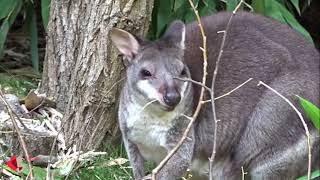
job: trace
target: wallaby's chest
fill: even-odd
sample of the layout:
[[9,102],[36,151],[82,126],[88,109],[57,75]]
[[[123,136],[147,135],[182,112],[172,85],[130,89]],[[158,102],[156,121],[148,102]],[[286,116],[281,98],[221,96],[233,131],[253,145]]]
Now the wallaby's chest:
[[176,114],[172,113],[169,113],[162,116],[157,116],[152,113],[148,112],[148,109],[144,109],[140,106],[136,104],[128,104],[126,108],[127,119],[126,117],[127,135],[128,139],[134,143],[138,146],[140,152],[145,159],[152,160],[159,162],[166,154],[166,149],[165,149],[167,134],[171,126],[171,122]]

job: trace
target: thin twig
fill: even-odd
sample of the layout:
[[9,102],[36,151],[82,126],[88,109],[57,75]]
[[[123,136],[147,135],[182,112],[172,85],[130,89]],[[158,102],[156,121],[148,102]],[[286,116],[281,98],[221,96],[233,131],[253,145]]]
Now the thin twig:
[[[246,84],[254,78],[249,78],[248,80],[243,83],[239,85],[235,88],[228,92],[220,96],[214,98],[216,99],[213,100],[218,100],[219,99],[227,96],[233,93],[233,92],[237,90]],[[211,99],[207,100],[201,102],[203,103],[206,103],[211,102]],[[211,92],[211,89],[210,90]]]
[[242,180],[245,180],[245,176],[247,173],[246,171],[245,173],[243,166],[241,166],[242,178]]
[[[164,159],[160,162],[156,168],[152,170],[152,180],[155,180],[156,175],[162,168],[167,162],[176,152],[180,147],[187,137],[188,134],[201,109],[202,105],[203,105],[202,102],[205,90],[204,86],[201,87],[201,88],[199,100],[195,111],[192,117],[190,117],[190,121],[182,136],[182,137],[175,147],[170,151]],[[201,84],[205,85],[206,83],[207,69],[207,49],[206,36],[201,21],[199,14],[194,5],[192,1],[193,0],[189,0],[189,2],[196,16],[200,30],[202,38],[203,42],[202,40],[203,47],[200,47],[203,53],[203,73],[202,82]]]
[[261,81],[259,81],[258,86],[262,85],[264,86],[276,94],[289,104],[298,115],[303,126],[304,127],[307,138],[308,150],[308,168],[307,179],[310,180],[311,176],[311,160],[312,162],[311,157],[312,159],[311,150],[312,149],[311,144],[310,135],[308,127],[302,115],[296,107],[285,97],[274,89],[269,86],[263,82]]
[[208,91],[211,92],[212,90],[207,86],[201,82],[196,81],[189,78],[182,78],[176,77],[173,79],[177,79],[183,81],[191,82],[204,88]]
[[141,109],[139,113],[139,114],[143,112],[145,108],[154,102],[158,101],[155,99],[145,104]]
[[212,84],[211,88],[212,90],[210,94],[212,111],[213,115],[214,125],[213,146],[213,148],[211,156],[209,159],[209,179],[212,180],[213,178],[212,170],[213,164],[215,157],[216,152],[217,134],[217,128],[218,124],[215,106],[215,100],[214,102],[215,96],[214,98],[215,83],[218,72],[219,66],[224,49],[224,47],[226,39],[232,20],[233,16],[235,15],[237,11],[240,7],[243,2],[243,0],[241,0],[233,12],[228,21],[226,27],[224,31],[219,31],[223,33],[222,41],[221,43],[219,52],[218,57],[216,62],[212,80]]
[[19,143],[21,144],[26,160],[28,164],[29,169],[29,173],[28,176],[30,176],[30,179],[33,179],[32,167],[28,152],[26,146],[25,142],[24,141],[21,133],[15,118],[13,112],[5,98],[0,88],[0,99],[3,101],[6,108],[10,116],[15,130],[18,136]]

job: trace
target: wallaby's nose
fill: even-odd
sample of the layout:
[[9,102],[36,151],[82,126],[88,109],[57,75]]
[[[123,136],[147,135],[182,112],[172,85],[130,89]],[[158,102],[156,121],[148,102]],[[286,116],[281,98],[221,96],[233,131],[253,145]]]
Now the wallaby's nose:
[[175,90],[170,90],[166,92],[164,96],[164,100],[165,104],[171,107],[174,107],[180,102],[181,98],[180,93]]

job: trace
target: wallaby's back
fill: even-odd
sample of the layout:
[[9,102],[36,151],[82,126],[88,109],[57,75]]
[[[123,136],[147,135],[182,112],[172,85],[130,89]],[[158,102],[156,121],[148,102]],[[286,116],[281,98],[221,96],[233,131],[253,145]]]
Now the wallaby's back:
[[[221,95],[231,90],[251,77],[255,79],[232,94],[216,101],[216,107],[218,122],[216,165],[216,175],[223,174],[222,179],[240,178],[240,167],[243,166],[245,170],[250,172],[252,178],[265,179],[291,179],[306,173],[307,165],[307,148],[305,131],[298,116],[287,103],[265,87],[257,87],[258,81],[263,81],[282,94],[299,107],[297,95],[307,99],[319,106],[319,54],[312,44],[306,41],[299,33],[285,25],[261,16],[243,12],[239,12],[234,16],[228,32],[215,86],[215,96]],[[207,38],[208,66],[208,78],[207,85],[211,86],[212,77],[223,34],[216,33],[225,29],[231,14],[225,12],[203,18],[202,20]],[[185,60],[190,70],[192,78],[197,81],[202,81],[202,53],[199,48],[203,45],[197,22],[186,25],[186,43]],[[213,135],[213,120],[210,104],[207,104],[198,118],[196,126],[196,153],[198,157],[204,159],[210,156],[212,151]],[[312,136],[313,152],[313,168],[319,167],[319,135],[310,121],[305,117]],[[200,86],[194,86],[196,104],[200,91]],[[230,171],[230,177],[226,176]]]

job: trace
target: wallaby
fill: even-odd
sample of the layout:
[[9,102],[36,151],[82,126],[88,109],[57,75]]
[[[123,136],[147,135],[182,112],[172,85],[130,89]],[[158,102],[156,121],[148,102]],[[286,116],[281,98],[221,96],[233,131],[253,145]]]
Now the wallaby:
[[[307,140],[303,126],[298,116],[294,111],[285,101],[268,89],[262,86],[257,86],[258,81],[263,81],[289,99],[303,112],[299,107],[298,95],[307,99],[319,106],[319,54],[312,44],[290,27],[265,17],[245,12],[239,12],[234,15],[227,35],[215,87],[215,95],[219,96],[233,89],[250,78],[254,79],[231,94],[215,101],[218,121],[216,141],[217,149],[212,170],[214,179],[236,180],[241,179],[242,172],[241,167],[246,172],[245,179],[293,179],[307,174],[308,156]],[[202,39],[197,21],[186,25],[180,21],[175,21],[168,28],[163,37],[156,41],[152,42],[139,38],[125,31],[114,28],[111,32],[111,38],[114,44],[129,62],[127,69],[126,81],[122,90],[118,114],[120,127],[128,156],[133,170],[134,178],[139,180],[145,177],[144,166],[144,160],[150,160],[159,163],[180,139],[190,120],[185,116],[191,116],[199,99],[200,86],[176,78],[190,78],[200,82],[202,78],[203,61],[202,52]],[[213,146],[214,122],[210,103],[205,103],[186,140],[177,152],[169,160],[156,176],[157,180],[172,180],[181,177],[189,167],[195,178],[207,179],[209,172],[208,159],[211,155]],[[207,38],[208,70],[208,80],[206,85],[210,87],[215,66],[223,34],[217,32],[225,29],[231,13],[227,12],[222,12],[201,19]],[[309,119],[305,118],[311,134],[312,154],[312,169],[319,169],[320,135]],[[205,100],[210,98],[207,92]]]

